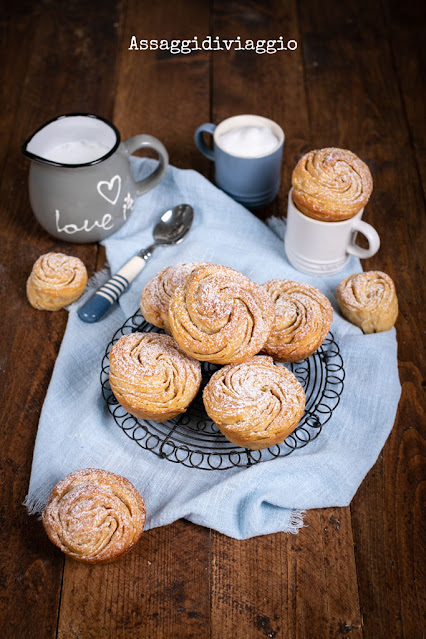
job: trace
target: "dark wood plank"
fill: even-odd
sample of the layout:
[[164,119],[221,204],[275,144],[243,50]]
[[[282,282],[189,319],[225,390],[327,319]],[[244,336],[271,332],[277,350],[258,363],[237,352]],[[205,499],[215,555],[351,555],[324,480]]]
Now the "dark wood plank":
[[[118,563],[92,568],[66,560],[58,637],[134,638],[144,636],[155,638],[208,637],[210,606],[209,596],[210,530],[183,522],[177,524],[147,532],[133,552]],[[157,51],[128,51],[130,37],[167,39],[188,38],[188,34],[203,37],[209,28],[209,10],[198,3],[181,0],[173,4],[156,3],[148,4],[130,0],[126,5],[119,46],[116,96],[114,106],[114,119],[124,139],[138,133],[149,133],[159,138],[169,151],[171,163],[186,168],[207,166],[193,144],[193,133],[195,129],[194,110],[202,121],[209,120],[209,54],[201,52],[187,56],[177,56]],[[80,585],[90,583],[89,594]]]
[[[308,514],[306,520],[308,527],[301,530],[297,536],[272,535],[238,543],[213,533],[212,596],[212,637],[232,636],[232,630],[238,627],[243,637],[333,637],[350,631],[353,637],[361,637],[361,625],[349,508]],[[276,201],[260,213],[260,217],[271,215],[285,215],[292,171],[300,155],[311,147],[310,126],[302,63],[302,48],[295,51],[261,55],[246,51],[216,52],[213,59],[213,119],[216,123],[229,116],[241,113],[255,113],[270,117],[282,126],[286,134],[281,189]],[[242,39],[276,39],[280,34],[302,43],[295,3],[231,3],[214,1],[214,35],[230,38],[240,35]]]
[[51,313],[35,311],[28,303],[25,294],[25,283],[35,258],[50,250],[61,250],[81,257],[91,273],[96,261],[96,247],[71,245],[56,242],[41,229],[30,211],[27,190],[28,164],[20,154],[20,145],[35,128],[51,117],[67,111],[92,111],[111,117],[113,88],[100,72],[100,68],[114,68],[114,45],[116,34],[113,22],[118,21],[117,2],[106,0],[101,11],[82,2],[46,4],[41,2],[8,4],[9,21],[1,24],[8,34],[2,52],[2,91],[10,90],[11,101],[2,114],[0,137],[2,146],[0,196],[2,259],[1,273],[2,343],[7,346],[0,371],[0,385],[6,391],[0,410],[2,460],[0,490],[2,517],[0,552],[0,628],[4,638],[55,637],[56,631],[63,564],[63,558],[48,541],[37,518],[29,518],[22,504],[27,491],[38,418],[66,323],[66,311]]
[[422,488],[425,482],[424,459],[426,454],[424,441],[417,429],[425,420],[424,409],[418,402],[416,385],[422,381],[414,367],[407,363],[400,366],[400,374],[403,385],[403,392],[394,429],[378,461],[361,486],[352,504],[352,515],[361,600],[366,637],[376,637],[385,631],[391,636],[418,639],[424,637],[424,589],[424,496]]
[[[424,303],[418,290],[423,277],[425,223],[424,206],[424,138],[421,89],[422,10],[388,0],[371,2],[366,12],[351,4],[311,1],[296,7],[296,2],[201,2],[142,3],[135,0],[55,3],[23,1],[7,7],[0,17],[1,93],[3,108],[0,126],[0,208],[2,340],[0,383],[4,397],[0,407],[1,439],[0,625],[2,638],[59,637],[263,637],[400,637],[421,638],[424,592],[421,517],[424,446],[420,430],[424,417],[421,391],[424,354],[420,346]],[[191,137],[198,124],[245,112],[261,113],[280,122],[286,134],[282,184],[278,200],[258,215],[284,214],[292,170],[300,154],[311,148],[329,145],[346,146],[364,158],[372,169],[376,187],[364,218],[376,226],[382,238],[382,250],[363,266],[387,271],[396,281],[401,312],[397,323],[402,393],[396,424],[380,457],[348,508],[308,512],[305,527],[296,538],[281,534],[240,542],[221,536],[206,529],[184,522],[147,532],[132,553],[111,566],[89,567],[66,560],[59,617],[63,557],[48,541],[38,520],[28,517],[21,504],[26,493],[38,418],[66,322],[66,312],[39,313],[27,305],[24,284],[35,259],[47,250],[62,250],[82,257],[91,272],[102,265],[104,257],[95,247],[57,243],[41,230],[30,211],[27,193],[27,163],[19,154],[20,143],[44,120],[71,110],[95,112],[115,120],[124,138],[143,131],[157,136],[166,144],[173,164],[212,175],[211,166],[197,151]],[[299,48],[295,53],[199,52],[187,56],[128,50],[131,34],[141,38],[203,38],[206,34],[272,40],[280,35],[298,40]]]
[[148,133],[159,138],[168,150],[170,163],[181,168],[190,168],[201,171],[206,170],[207,162],[195,147],[193,135],[198,124],[208,120],[210,107],[209,100],[210,53],[206,51],[194,51],[188,55],[173,54],[168,51],[154,50],[150,51],[128,50],[132,35],[136,34],[137,39],[182,40],[197,36],[200,43],[209,30],[210,14],[208,4],[196,0],[178,1],[174,3],[156,3],[155,7],[133,0],[129,0],[127,8],[127,21],[123,27],[119,55],[119,72],[114,111],[114,119],[122,134],[123,139],[139,133]]
[[[212,120],[215,124],[230,116],[246,113],[262,115],[275,121],[284,129],[285,137],[281,186],[278,197],[271,205],[255,212],[262,220],[272,215],[285,216],[287,208],[287,196],[291,183],[292,171],[301,154],[308,149],[309,135],[309,124],[303,74],[301,45],[294,51],[283,51],[272,54],[257,54],[253,51],[216,51],[213,56],[212,87],[213,91]],[[273,40],[282,35],[285,41],[292,39],[300,42],[296,5],[294,1],[284,3],[276,0],[267,3],[255,2],[233,2],[231,6],[226,0],[214,0],[213,35],[231,39],[239,35],[244,43],[246,39],[259,40]]]
[[356,554],[360,602],[363,615],[363,631],[366,638],[384,636],[420,637],[421,584],[418,580],[417,561],[420,551],[417,545],[420,533],[418,514],[421,448],[418,430],[421,423],[420,371],[424,365],[424,355],[418,345],[422,340],[420,329],[422,309],[415,272],[423,263],[422,229],[424,216],[423,199],[402,101],[393,67],[390,46],[385,29],[381,3],[370,3],[368,11],[361,12],[346,3],[325,7],[323,3],[311,2],[309,7],[301,6],[300,15],[313,146],[339,146],[349,148],[365,159],[372,169],[375,185],[373,195],[364,216],[377,228],[383,241],[380,252],[364,264],[364,268],[385,270],[395,279],[401,311],[397,324],[401,377],[403,392],[398,418],[381,457],[360,488],[351,507]]
[[0,58],[3,62],[0,68],[0,102],[2,106],[2,117],[0,123],[0,177],[8,153],[11,147],[19,147],[14,126],[16,112],[19,106],[22,94],[22,86],[24,82],[32,49],[35,32],[33,25],[37,14],[37,5],[29,0],[18,3],[14,9],[13,20],[9,16],[9,12],[1,11],[0,22]]
[[235,628],[239,629],[240,637],[271,637],[285,639],[304,637],[311,639],[344,636],[350,633],[351,638],[361,639],[362,635],[350,514],[349,508],[310,511],[305,518],[306,526],[296,535],[274,534],[242,541],[226,538],[218,533],[212,532],[212,638],[231,637]]
[[80,637],[86,639],[138,639],[142,637],[179,639],[183,638],[196,639],[209,636],[209,599],[208,566],[205,559],[209,554],[209,531],[184,521],[180,521],[171,525],[146,532],[136,548],[122,559],[110,565],[88,566],[67,559],[66,563],[57,638]]
[[211,634],[212,639],[218,639],[222,637],[232,637],[238,627],[239,636],[248,638],[259,637],[292,637],[284,631],[291,620],[292,610],[284,608],[288,602],[287,592],[290,587],[288,583],[292,576],[288,575],[289,563],[287,555],[288,544],[284,535],[269,535],[244,541],[238,541],[212,531],[211,591],[212,595]]
[[421,2],[404,4],[393,0],[388,0],[384,4],[390,38],[392,56],[401,93],[405,112],[409,127],[410,135],[416,158],[419,173],[421,177],[423,188],[423,193],[426,194],[426,129],[424,125],[424,97],[426,58],[426,50],[424,44],[424,38],[426,23],[426,5]]

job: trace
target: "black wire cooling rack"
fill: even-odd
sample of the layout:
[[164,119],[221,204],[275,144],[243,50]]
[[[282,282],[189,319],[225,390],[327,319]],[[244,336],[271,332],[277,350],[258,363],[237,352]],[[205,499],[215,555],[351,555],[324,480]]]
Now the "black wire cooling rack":
[[291,454],[295,449],[302,448],[317,437],[339,403],[344,384],[343,361],[337,344],[331,332],[321,347],[306,360],[286,365],[295,375],[303,387],[306,397],[305,413],[295,431],[281,444],[257,451],[240,448],[227,440],[206,414],[202,399],[202,390],[219,366],[202,362],[202,384],[198,395],[185,413],[171,420],[161,423],[136,418],[125,411],[114,397],[109,384],[109,353],[112,346],[123,335],[134,332],[165,332],[145,321],[139,309],[116,332],[107,347],[102,363],[101,378],[102,392],[109,410],[118,426],[139,446],[165,459],[188,467],[209,470],[223,470],[235,467],[243,467]]

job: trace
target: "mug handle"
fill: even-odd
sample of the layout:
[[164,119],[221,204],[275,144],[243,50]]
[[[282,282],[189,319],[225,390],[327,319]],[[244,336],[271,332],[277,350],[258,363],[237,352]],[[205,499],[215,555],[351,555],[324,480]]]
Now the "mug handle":
[[136,193],[138,196],[145,193],[157,185],[163,178],[167,169],[169,160],[167,151],[163,144],[156,138],[147,134],[140,134],[130,138],[123,142],[123,146],[129,155],[139,149],[146,148],[151,148],[159,155],[159,164],[152,174],[136,183],[137,190]]
[[194,136],[194,140],[197,147],[200,152],[206,157],[210,160],[214,161],[215,159],[213,150],[208,147],[204,140],[203,135],[203,131],[213,135],[217,125],[210,123],[205,123],[200,126],[196,129]]
[[[347,248],[347,253],[354,255],[362,259],[365,259],[373,256],[378,250],[380,246],[380,239],[376,230],[369,224],[361,220],[355,220],[352,229],[353,233],[351,242]],[[367,238],[369,245],[368,249],[360,247],[355,244],[355,239],[357,231],[363,234]]]

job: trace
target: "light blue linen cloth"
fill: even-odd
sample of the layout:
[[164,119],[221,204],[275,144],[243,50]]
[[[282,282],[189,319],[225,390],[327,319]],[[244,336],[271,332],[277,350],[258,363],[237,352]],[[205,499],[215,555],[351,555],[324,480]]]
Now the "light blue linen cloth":
[[[280,531],[296,532],[303,522],[302,511],[313,508],[348,505],[366,474],[376,460],[393,425],[400,394],[395,330],[367,336],[341,316],[336,301],[335,288],[344,277],[361,270],[359,261],[352,257],[344,271],[332,277],[316,278],[299,273],[287,262],[282,238],[285,226],[281,221],[274,222],[274,232],[195,171],[169,167],[165,178],[159,186],[137,200],[131,217],[119,231],[104,242],[112,274],[138,251],[152,243],[152,227],[164,211],[179,203],[191,203],[195,212],[193,227],[185,240],[177,246],[159,248],[112,312],[97,324],[84,324],[77,316],[78,302],[70,308],[68,323],[41,414],[34,454],[31,478],[26,504],[31,513],[41,512],[54,485],[71,471],[88,467],[101,468],[126,476],[142,494],[147,506],[147,528],[162,526],[181,517],[239,539]],[[137,445],[115,423],[101,394],[100,369],[106,346],[115,332],[138,307],[141,292],[146,282],[167,265],[196,259],[233,266],[260,284],[273,278],[300,280],[316,286],[326,294],[334,308],[333,334],[341,352],[346,376],[340,403],[316,440],[289,455],[245,468],[211,471],[188,468],[161,458]],[[152,171],[153,161],[132,158],[135,177],[139,179]]]

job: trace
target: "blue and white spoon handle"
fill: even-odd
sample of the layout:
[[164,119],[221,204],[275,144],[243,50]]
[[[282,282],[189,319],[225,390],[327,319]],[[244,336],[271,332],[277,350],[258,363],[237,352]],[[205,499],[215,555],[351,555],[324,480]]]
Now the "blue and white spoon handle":
[[145,266],[147,258],[152,254],[146,250],[146,251],[132,258],[110,279],[101,287],[94,294],[78,311],[78,315],[81,320],[87,323],[94,323],[101,319],[105,314],[118,299],[123,292],[128,288],[130,284]]

